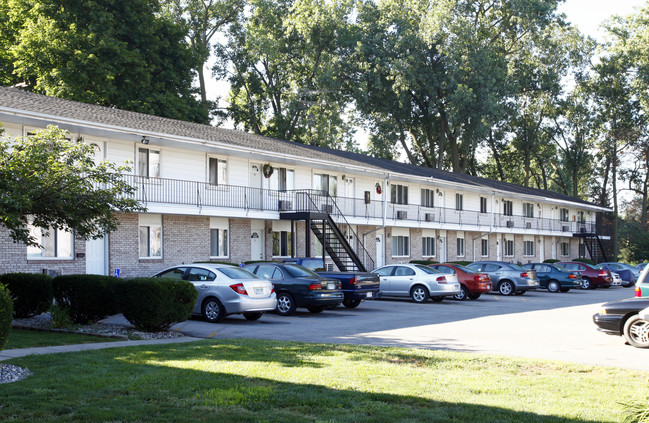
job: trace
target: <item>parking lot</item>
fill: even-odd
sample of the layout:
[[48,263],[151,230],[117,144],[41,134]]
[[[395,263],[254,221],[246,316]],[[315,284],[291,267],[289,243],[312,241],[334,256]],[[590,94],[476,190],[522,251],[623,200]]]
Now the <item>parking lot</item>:
[[[299,309],[295,315],[287,317],[266,313],[259,321],[249,322],[239,315],[229,316],[219,324],[211,324],[195,318],[174,326],[187,335],[204,338],[252,338],[307,342],[340,343],[443,349],[461,352],[499,354],[566,361],[587,364],[613,366],[649,371],[648,351],[625,345],[623,338],[604,334],[597,331],[591,319],[601,303],[633,296],[633,288],[613,288],[586,291],[572,289],[569,293],[552,294],[546,291],[529,292],[521,296],[484,295],[476,301],[462,301],[446,300],[440,303],[415,304],[407,299],[386,299],[363,302],[356,310],[340,307],[317,314],[310,313],[305,309]],[[112,323],[116,323],[124,318],[116,317]]]

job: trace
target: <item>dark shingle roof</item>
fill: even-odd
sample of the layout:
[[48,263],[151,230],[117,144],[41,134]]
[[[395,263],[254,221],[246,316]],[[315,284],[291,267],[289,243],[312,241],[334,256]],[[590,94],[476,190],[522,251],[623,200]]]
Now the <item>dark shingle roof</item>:
[[261,136],[240,131],[215,127],[112,108],[49,97],[13,88],[0,87],[0,110],[12,110],[46,116],[54,121],[65,119],[124,129],[143,134],[155,134],[199,140],[282,154],[298,158],[305,157],[337,164],[345,164],[364,167],[377,171],[387,171],[391,173],[437,179],[446,183],[466,185],[526,195],[542,197],[594,206],[596,205],[576,198],[554,192],[462,174],[449,172],[393,161],[371,157],[355,153],[312,146]]

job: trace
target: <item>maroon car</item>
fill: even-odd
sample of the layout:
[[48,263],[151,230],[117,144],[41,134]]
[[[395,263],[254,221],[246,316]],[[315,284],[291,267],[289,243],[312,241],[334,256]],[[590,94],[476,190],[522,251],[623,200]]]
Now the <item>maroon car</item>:
[[471,299],[478,299],[482,293],[489,293],[492,289],[492,285],[489,274],[477,272],[462,265],[450,263],[444,263],[442,264],[431,264],[430,267],[443,272],[456,274],[461,287],[461,292],[453,296],[457,300],[465,300],[467,297]]
[[569,270],[581,273],[583,281],[581,287],[583,289],[594,289],[598,287],[602,287],[606,288],[610,287],[613,279],[611,274],[608,270],[595,268],[589,264],[586,263],[570,261],[571,262],[561,262],[555,263]]

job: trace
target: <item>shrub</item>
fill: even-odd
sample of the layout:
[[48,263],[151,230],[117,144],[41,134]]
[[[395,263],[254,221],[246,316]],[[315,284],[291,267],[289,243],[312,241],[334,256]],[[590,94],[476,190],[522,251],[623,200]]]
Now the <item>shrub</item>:
[[14,303],[13,308],[14,317],[19,318],[30,317],[48,311],[52,304],[53,297],[52,282],[52,278],[48,275],[44,274],[22,273],[9,273],[0,275],[0,284],[5,284],[10,293]]
[[152,332],[168,330],[174,324],[188,319],[194,307],[198,293],[192,284],[186,281],[168,278],[133,278],[121,280],[117,285],[116,292],[120,310],[128,321],[137,329]]
[[430,260],[410,260],[409,263],[412,264],[418,264],[427,265],[437,263],[437,262]]
[[457,264],[459,265],[466,266],[474,262],[472,261],[453,261],[452,264]]
[[547,259],[542,262],[545,263],[551,264],[559,262],[561,260],[555,259]]
[[54,295],[57,305],[67,310],[70,318],[74,323],[81,324],[93,323],[106,317],[117,313],[118,311],[115,299],[115,287],[117,279],[111,276],[93,275],[63,275],[54,278],[53,283]]
[[592,260],[587,258],[576,258],[571,261],[586,263],[587,264],[593,265],[597,264]]
[[4,285],[0,284],[0,351],[4,346],[8,338],[11,327],[13,316],[13,302],[10,296],[9,292]]

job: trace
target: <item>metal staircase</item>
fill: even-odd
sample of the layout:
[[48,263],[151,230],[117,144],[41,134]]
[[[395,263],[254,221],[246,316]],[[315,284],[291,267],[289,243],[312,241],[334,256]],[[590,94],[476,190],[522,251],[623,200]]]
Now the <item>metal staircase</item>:
[[591,259],[595,263],[607,262],[608,258],[606,252],[603,241],[598,234],[594,233],[581,232],[573,234],[574,237],[582,238]]

